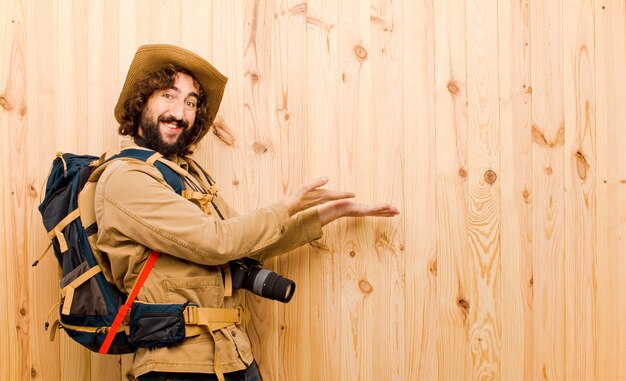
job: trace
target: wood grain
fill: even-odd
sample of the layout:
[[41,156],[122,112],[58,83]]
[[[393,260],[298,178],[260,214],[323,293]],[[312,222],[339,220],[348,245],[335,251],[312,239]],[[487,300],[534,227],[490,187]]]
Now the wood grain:
[[563,9],[561,3],[535,1],[530,3],[531,15],[531,70],[533,94],[531,135],[533,140],[532,153],[533,179],[533,311],[534,379],[565,380],[565,278],[564,259],[565,253],[564,234],[564,142],[563,49]]
[[0,100],[1,104],[0,123],[2,130],[2,179],[3,251],[3,258],[0,263],[5,274],[0,290],[3,296],[4,311],[0,316],[0,324],[3,328],[2,349],[0,353],[3,357],[3,373],[10,378],[30,378],[31,341],[29,271],[28,256],[20,254],[29,252],[31,244],[28,239],[29,223],[29,208],[32,204],[32,194],[29,187],[30,182],[28,170],[31,166],[26,145],[28,141],[27,93],[25,8],[18,2],[9,2],[5,8],[7,16],[2,17],[1,25],[8,30],[6,44],[2,51],[2,81],[0,85]]
[[467,223],[469,246],[474,283],[470,289],[469,323],[468,334],[472,360],[472,380],[500,379],[501,333],[500,300],[500,214],[500,194],[501,182],[497,180],[500,173],[500,122],[499,117],[498,48],[498,1],[468,1],[466,11],[466,25],[468,32],[466,37],[467,67],[468,137],[468,218]]
[[[394,205],[403,205],[403,169],[401,165],[404,149],[403,102],[404,104],[402,60],[404,23],[402,17],[402,3],[397,1],[382,0],[371,2],[370,13],[370,25],[371,47],[368,51],[368,60],[371,60],[372,82],[372,99],[373,143],[370,147],[371,152],[376,152],[377,159],[367,163],[372,166],[364,171],[365,178],[384,179],[386,181],[373,181],[373,193],[371,202],[376,203],[388,202]],[[374,244],[366,258],[370,268],[376,268],[369,276],[373,289],[371,294],[374,313],[373,324],[367,328],[372,333],[373,351],[372,355],[373,379],[405,379],[405,357],[397,355],[399,348],[406,347],[405,322],[405,279],[404,252],[401,248],[405,238],[401,231],[400,219],[370,219],[374,233],[368,240]]]
[[468,145],[466,50],[465,22],[466,14],[465,2],[452,0],[434,2],[435,81],[436,169],[435,173],[436,185],[435,194],[437,254],[436,268],[437,280],[437,362],[439,379],[471,379],[472,365],[469,337],[469,313],[475,301],[471,299],[474,281],[471,269],[467,226],[468,214],[468,192],[467,177]]
[[568,21],[564,24],[563,38],[564,64],[564,127],[565,131],[564,154],[564,181],[566,189],[565,226],[565,284],[566,288],[565,312],[566,316],[565,327],[566,350],[565,355],[565,378],[569,380],[585,380],[592,379],[596,373],[595,364],[596,353],[595,349],[596,334],[594,329],[596,322],[596,219],[596,116],[595,61],[593,1],[582,1],[570,2],[564,9],[563,18]]
[[[297,190],[300,185],[311,180],[308,176],[306,157],[309,149],[306,143],[307,131],[306,83],[307,51],[301,42],[306,41],[306,2],[301,0],[291,1],[284,0],[275,2],[274,10],[275,16],[272,57],[275,81],[273,123],[276,127],[276,161],[278,172],[274,180],[280,192],[279,197],[285,197]],[[310,346],[307,341],[300,338],[310,336],[309,288],[302,288],[297,285],[309,284],[309,250],[305,246],[277,259],[277,271],[297,283],[296,293],[289,304],[279,304],[279,349],[277,361],[280,368],[279,379],[290,380],[307,380],[310,373]]]
[[501,217],[500,240],[501,252],[500,301],[502,342],[501,351],[501,380],[533,380],[533,284],[532,215],[533,211],[532,194],[531,120],[532,100],[530,49],[530,16],[529,1],[498,3],[498,39],[500,118],[500,165]]
[[[56,122],[57,104],[58,99],[55,92],[58,85],[51,69],[56,58],[53,42],[51,14],[54,8],[52,3],[37,4],[28,1],[25,5],[27,25],[38,25],[38,28],[29,28],[26,33],[27,41],[27,71],[29,80],[27,82],[27,114],[29,126],[39,126],[29,129],[29,145],[33,168],[33,186],[36,193],[33,208],[30,213],[32,220],[31,236],[34,247],[28,254],[31,263],[44,252],[50,243],[38,212],[35,208],[43,196],[39,194],[44,190],[44,184],[51,162],[58,148],[56,143],[59,134]],[[29,277],[32,293],[31,298],[31,327],[33,346],[30,362],[30,375],[33,380],[59,380],[61,376],[60,346],[58,337],[53,343],[49,339],[49,335],[44,329],[44,325],[52,309],[51,319],[56,311],[54,305],[59,301],[59,265],[53,254],[49,251],[36,268],[31,268]]]
[[[248,208],[254,209],[268,204],[279,198],[280,191],[276,179],[277,164],[275,160],[276,148],[274,114],[275,110],[274,99],[274,88],[272,66],[272,42],[274,30],[274,2],[262,0],[246,3],[244,13],[244,49],[243,53],[244,63],[244,132],[242,136],[245,149],[246,170],[244,180],[247,186]],[[278,306],[274,303],[269,303],[249,293],[246,296],[246,307],[251,311],[251,318],[254,323],[249,326],[248,333],[252,342],[254,355],[259,363],[263,377],[271,379],[279,379],[279,347]],[[276,270],[274,259],[264,264],[270,270]]]
[[[596,357],[596,380],[626,378],[626,363],[622,360],[626,354],[626,332],[624,320],[618,317],[626,315],[626,303],[622,291],[626,285],[626,280],[623,275],[626,268],[626,239],[626,180],[626,160],[623,147],[626,142],[623,126],[626,121],[623,106],[626,94],[626,21],[623,16],[626,12],[626,2],[622,0],[595,3],[595,72],[596,84],[595,88],[596,100],[596,158],[597,166],[595,187],[597,196],[596,229],[597,291],[596,307],[597,319],[594,329],[597,333],[595,345]],[[595,311],[585,311],[586,315]]]
[[626,99],[626,6],[625,0],[536,1],[410,0],[219,0],[57,1],[0,0],[0,158],[0,255],[2,308],[0,312],[0,379],[119,381],[131,379],[132,355],[104,357],[88,352],[61,334],[51,343],[42,327],[51,307],[58,301],[58,264],[50,253],[34,270],[29,265],[49,244],[36,207],[53,156],[58,150],[97,154],[117,147],[120,141],[112,110],[138,45],[171,42],[197,52],[230,78],[214,128],[197,150],[197,156],[217,181],[222,195],[241,213],[274,203],[308,179],[327,175],[330,188],[356,192],[358,203],[392,203],[402,210],[395,219],[347,219],[325,226],[323,239],[264,265],[296,281],[296,297],[286,306],[247,294],[245,302],[253,317],[248,331],[265,380],[626,380],[626,303],[623,298],[626,245],[626,166],[623,104]]
[[404,297],[404,330],[405,380],[438,380],[437,351],[437,309],[431,307],[437,304],[437,271],[436,228],[432,222],[436,220],[435,197],[436,146],[435,101],[433,95],[435,90],[434,55],[434,1],[419,3],[405,0],[402,4],[402,15],[399,19],[402,24],[402,49],[400,54],[402,58],[403,128],[402,156],[400,162],[402,167],[403,201],[399,205],[401,209],[402,231],[404,243],[399,245],[399,255],[403,256],[405,292]]
[[[339,165],[341,173],[340,189],[355,192],[360,202],[373,202],[373,183],[369,180],[375,164],[374,158],[368,154],[373,148],[374,126],[372,118],[372,107],[371,29],[371,15],[369,7],[363,7],[360,1],[340,1],[339,8],[339,69],[341,80],[339,87],[340,152]],[[372,223],[364,219],[340,221],[342,236],[340,253],[341,263],[341,360],[343,364],[340,379],[374,380],[373,358],[375,345],[387,345],[383,342],[374,343],[374,319],[379,318],[382,311],[374,311],[373,292],[379,293],[378,284],[372,284],[371,274],[374,269],[367,266],[374,252]]]
[[[308,147],[306,163],[311,178],[327,176],[330,180],[327,188],[340,189],[341,169],[337,164],[340,160],[339,135],[339,54],[338,1],[307,1],[307,63],[306,67],[307,135],[305,143]],[[322,239],[312,244],[309,256],[310,281],[311,289],[309,293],[310,301],[310,380],[336,379],[342,373],[341,310],[341,291],[340,286],[342,225],[336,224],[325,227]]]

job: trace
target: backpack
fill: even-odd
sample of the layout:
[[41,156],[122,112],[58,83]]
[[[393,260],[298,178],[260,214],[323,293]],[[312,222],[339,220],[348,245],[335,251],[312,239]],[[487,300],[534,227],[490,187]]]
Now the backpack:
[[[155,154],[152,150],[127,149],[107,160],[102,157],[58,153],[52,165],[46,184],[45,196],[39,208],[49,238],[61,270],[61,295],[59,319],[54,322],[51,332],[51,339],[55,336],[57,326],[63,328],[71,338],[93,351],[99,351],[122,306],[130,298],[114,285],[108,282],[102,273],[102,266],[108,264],[95,245],[97,227],[93,202],[96,182],[88,180],[97,169],[101,173],[112,161],[120,159],[146,161]],[[129,341],[125,330],[110,335],[110,348],[105,348],[104,353],[119,354],[133,352],[135,348]],[[182,179],[173,170],[159,162],[154,165],[160,170],[166,181],[179,195],[182,191]],[[158,256],[158,252],[153,252],[142,273],[144,281]],[[138,293],[142,282],[137,281],[136,288]]]
[[[160,253],[153,250],[129,295],[105,279],[102,268],[110,268],[109,259],[98,250],[95,243],[98,229],[96,222],[94,205],[95,189],[99,176],[110,163],[116,160],[124,160],[144,162],[157,168],[174,191],[181,196],[185,194],[183,181],[180,175],[182,170],[152,150],[129,148],[106,160],[102,157],[58,153],[53,162],[46,184],[45,196],[39,208],[47,232],[57,260],[61,268],[59,318],[51,325],[47,321],[45,329],[50,329],[50,340],[54,339],[57,328],[63,328],[72,339],[91,350],[106,354],[121,354],[134,352],[137,347],[150,347],[167,346],[182,341],[185,337],[204,332],[212,332],[227,325],[243,321],[243,311],[241,307],[229,309],[201,308],[189,304],[150,304],[135,301],[136,296]],[[159,323],[155,326],[154,321],[148,318],[159,315]]]

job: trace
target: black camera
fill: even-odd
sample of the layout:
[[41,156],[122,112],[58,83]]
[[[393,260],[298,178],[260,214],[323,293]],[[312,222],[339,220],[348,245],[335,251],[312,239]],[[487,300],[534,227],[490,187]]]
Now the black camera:
[[289,279],[269,270],[262,268],[260,262],[253,258],[246,257],[229,262],[232,280],[232,285],[234,289],[244,288],[259,296],[285,303],[290,301],[295,291],[295,283]]

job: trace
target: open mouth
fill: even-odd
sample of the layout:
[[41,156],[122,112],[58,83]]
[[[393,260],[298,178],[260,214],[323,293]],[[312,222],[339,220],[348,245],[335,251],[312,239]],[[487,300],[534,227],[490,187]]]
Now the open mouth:
[[160,122],[162,123],[160,124],[169,129],[174,130],[182,128],[183,127],[176,122]]

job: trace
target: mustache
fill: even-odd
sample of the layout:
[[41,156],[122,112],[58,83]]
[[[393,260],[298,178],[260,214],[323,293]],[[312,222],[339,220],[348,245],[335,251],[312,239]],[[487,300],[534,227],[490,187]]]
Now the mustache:
[[169,117],[160,117],[159,116],[158,121],[164,123],[174,123],[179,127],[181,127],[185,129],[189,127],[189,123],[184,120],[178,120],[172,116],[167,116]]

